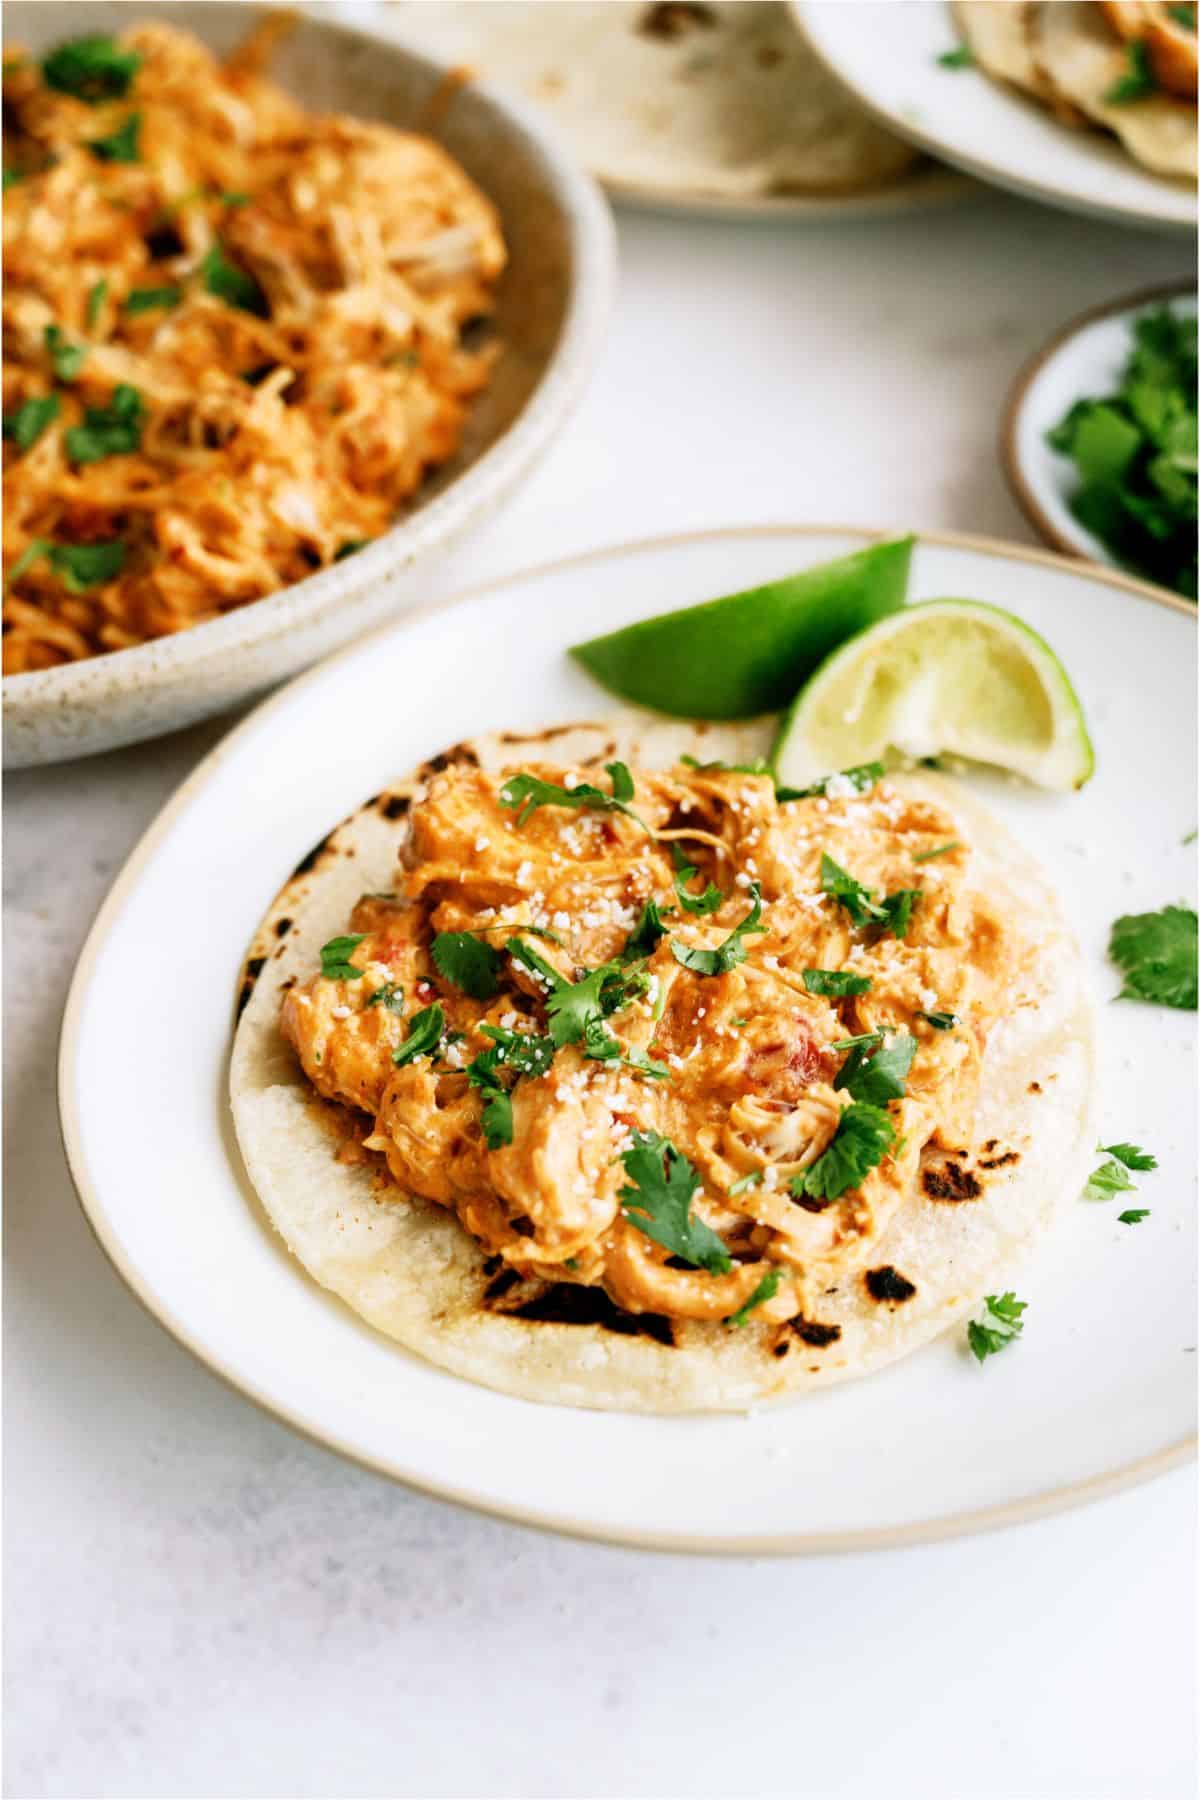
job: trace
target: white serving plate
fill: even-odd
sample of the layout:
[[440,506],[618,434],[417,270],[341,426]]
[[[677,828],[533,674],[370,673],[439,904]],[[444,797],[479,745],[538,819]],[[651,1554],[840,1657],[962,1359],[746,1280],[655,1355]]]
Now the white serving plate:
[[[511,255],[498,295],[496,326],[505,347],[490,386],[473,408],[459,452],[417,494],[402,521],[355,556],[210,623],[135,648],[3,680],[3,749],[10,768],[53,762],[102,751],[177,729],[258,694],[404,606],[398,578],[485,518],[546,450],[578,400],[601,348],[615,282],[615,245],[610,215],[596,188],[528,106],[477,84],[462,86],[429,126],[431,102],[443,88],[444,69],[418,53],[321,18],[299,17],[272,57],[269,74],[313,110],[336,110],[432,131],[498,205]],[[254,24],[254,9],[238,4],[167,0],[145,9],[119,0],[71,0],[50,5],[14,0],[5,9],[5,40],[40,52],[70,37],[123,30],[146,14],[188,30],[219,52],[232,48]]]
[[1110,302],[1071,321],[1020,370],[1006,406],[1001,438],[1002,459],[1013,494],[1032,525],[1052,548],[1112,567],[1122,567],[1109,548],[1077,520],[1068,503],[1079,482],[1074,462],[1050,448],[1045,436],[1080,398],[1097,397],[1115,391],[1131,348],[1131,324],[1141,313],[1168,302],[1175,311],[1196,316],[1197,303],[1194,285],[1162,288]]
[[936,59],[961,41],[946,0],[854,0],[790,0],[793,17],[814,51],[862,104],[900,135],[978,178],[1049,204],[1134,225],[1195,235],[1197,216],[1196,186],[1158,176],[1136,164],[1113,138],[1102,132],[1072,129],[1059,123],[1047,108],[973,68],[945,69]]
[[1029,1311],[1023,1342],[981,1369],[968,1358],[959,1332],[878,1375],[745,1416],[660,1418],[536,1406],[456,1379],[382,1339],[310,1281],[260,1215],[235,1149],[226,1090],[233,996],[244,949],[266,906],[301,855],[390,776],[472,732],[596,716],[606,699],[564,653],[571,642],[633,619],[763,581],[859,546],[871,534],[813,526],[720,530],[612,549],[515,577],[374,633],[264,703],[184,784],[129,860],[99,915],[74,976],[61,1038],[60,1107],[69,1163],[87,1215],[118,1272],[165,1328],[217,1373],[283,1420],[358,1461],[426,1490],[497,1514],[590,1537],[678,1549],[753,1552],[851,1548],[939,1537],[1055,1510],[1167,1469],[1188,1455],[1194,1422],[1194,1015],[1110,1000],[1120,985],[1103,952],[1113,917],[1178,899],[1190,886],[1194,854],[1180,843],[1195,822],[1194,612],[1143,586],[1051,557],[981,540],[928,536],[915,552],[912,596],[968,595],[1009,607],[1045,633],[1075,678],[1097,742],[1098,773],[1081,795],[1056,798],[999,778],[977,778],[985,800],[1050,868],[1083,942],[1100,1010],[1101,1117],[1106,1141],[1129,1139],[1152,1147],[1162,1167],[1139,1181],[1152,1217],[1136,1228],[1116,1223],[1117,1206],[1075,1205],[1021,1280]]

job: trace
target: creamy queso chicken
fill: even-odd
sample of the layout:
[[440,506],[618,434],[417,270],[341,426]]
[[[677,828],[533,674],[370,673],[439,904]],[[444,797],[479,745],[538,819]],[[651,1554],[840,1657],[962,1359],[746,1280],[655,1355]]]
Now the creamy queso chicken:
[[835,777],[799,798],[781,798],[767,772],[680,764],[664,772],[538,766],[502,775],[460,762],[433,776],[412,802],[396,894],[366,896],[323,956],[323,973],[285,994],[281,1025],[318,1093],[370,1116],[365,1139],[401,1190],[452,1209],[468,1232],[523,1277],[601,1286],[619,1308],[685,1319],[785,1322],[866,1262],[893,1215],[917,1193],[920,1165],[946,1167],[970,1145],[981,1059],[1017,955],[1002,918],[969,882],[970,852],[960,826],[941,806],[905,794],[868,770]]

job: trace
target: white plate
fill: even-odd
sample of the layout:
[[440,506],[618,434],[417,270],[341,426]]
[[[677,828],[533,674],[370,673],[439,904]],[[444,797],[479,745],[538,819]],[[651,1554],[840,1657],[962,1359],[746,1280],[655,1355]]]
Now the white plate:
[[[839,192],[773,192],[769,167],[746,166],[748,141],[761,153],[755,130],[745,128],[746,110],[754,108],[754,88],[740,89],[731,74],[730,49],[721,45],[722,33],[696,28],[677,45],[647,45],[632,28],[643,7],[606,4],[603,31],[595,29],[600,8],[564,0],[511,5],[465,0],[332,0],[334,10],[354,23],[457,67],[466,66],[532,105],[558,130],[610,196],[622,205],[692,217],[812,222],[835,218],[870,218],[922,210],[958,201],[979,190],[958,172],[922,159],[892,181]],[[780,61],[763,76],[772,94],[784,80],[795,85],[813,72],[810,58],[796,39],[783,3],[771,37],[759,50]],[[680,113],[693,122],[680,137]],[[320,11],[329,11],[330,0],[314,0]],[[587,68],[602,53],[599,69]]]
[[[458,453],[423,485],[400,521],[357,555],[208,623],[130,649],[3,679],[3,753],[10,768],[49,763],[102,751],[174,730],[253,697],[395,612],[406,602],[399,578],[487,516],[539,458],[569,417],[601,349],[616,279],[612,217],[596,188],[526,105],[473,84],[447,97],[442,67],[416,53],[345,28],[325,17],[298,19],[276,48],[268,73],[314,111],[332,110],[430,131],[495,201],[505,226],[511,257],[497,293],[496,326],[503,348],[490,384],[471,409]],[[125,29],[144,15],[125,0],[59,0],[53,5],[14,0],[4,10],[5,39],[41,51],[72,36]],[[156,0],[154,19],[190,31],[221,55],[240,42],[255,21],[252,8],[206,0]]]
[[1079,524],[1068,503],[1079,482],[1073,461],[1051,449],[1045,437],[1077,400],[1114,392],[1130,353],[1132,323],[1141,313],[1167,301],[1176,312],[1196,316],[1197,304],[1194,288],[1174,286],[1111,302],[1072,321],[1022,368],[1013,387],[1006,409],[1001,442],[1003,461],[1014,496],[1034,527],[1053,548],[1113,567],[1122,567],[1105,544]]
[[1119,985],[1103,949],[1114,916],[1176,900],[1188,885],[1193,857],[1179,842],[1194,823],[1194,615],[1145,588],[1034,552],[946,537],[921,541],[914,561],[913,597],[964,594],[1010,607],[1047,634],[1075,677],[1097,739],[1099,773],[1079,797],[1058,799],[1000,780],[980,781],[987,800],[1051,868],[1088,951],[1101,1011],[1104,1133],[1152,1146],[1163,1166],[1140,1184],[1152,1217],[1136,1228],[1116,1223],[1117,1207],[1079,1203],[1021,1283],[1031,1308],[1022,1344],[982,1369],[967,1359],[958,1333],[879,1375],[746,1417],[662,1418],[544,1408],[456,1380],[378,1337],[310,1281],[263,1222],[242,1172],[229,1123],[226,1074],[234,986],[244,948],[269,900],[302,854],[389,777],[473,731],[595,716],[605,699],[564,653],[570,642],[618,624],[788,572],[860,545],[861,531],[780,527],[715,532],[613,549],[501,582],[462,601],[379,630],[277,695],[227,738],[178,793],[131,857],[94,926],[71,988],[60,1051],[60,1101],[67,1156],[88,1217],[119,1273],[172,1334],[235,1386],[313,1438],[423,1489],[517,1519],[618,1542],[727,1551],[830,1549],[935,1537],[1058,1508],[1164,1470],[1187,1455],[1194,1417],[1192,1066],[1192,1015],[1108,1000]]
[[1144,170],[1106,133],[1064,127],[1045,107],[972,68],[944,69],[936,59],[961,41],[946,0],[854,0],[791,0],[793,16],[815,52],[866,107],[902,136],[980,178],[1050,204],[1131,224],[1194,234],[1197,220],[1197,189]]

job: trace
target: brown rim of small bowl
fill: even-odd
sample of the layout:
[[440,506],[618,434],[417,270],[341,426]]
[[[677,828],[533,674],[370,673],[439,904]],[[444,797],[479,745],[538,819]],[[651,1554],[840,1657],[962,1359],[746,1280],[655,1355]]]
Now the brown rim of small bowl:
[[[1059,530],[1041,506],[1023,471],[1016,445],[1016,424],[1031,384],[1045,366],[1069,340],[1094,323],[1161,301],[1196,295],[1196,287],[1193,281],[1181,279],[1147,288],[1092,307],[1074,316],[1022,364],[1009,390],[1001,416],[997,450],[1011,494],[1029,524],[1052,550],[1086,565],[1127,573],[1121,565],[1094,558]],[[1148,578],[1138,574],[1135,579],[1148,582]]]

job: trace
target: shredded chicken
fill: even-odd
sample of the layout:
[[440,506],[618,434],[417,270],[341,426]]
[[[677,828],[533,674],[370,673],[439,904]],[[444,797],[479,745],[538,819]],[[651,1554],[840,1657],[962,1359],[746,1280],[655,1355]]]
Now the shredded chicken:
[[[382,1155],[397,1186],[454,1209],[467,1229],[523,1276],[601,1285],[621,1308],[676,1317],[729,1318],[773,1272],[779,1285],[761,1306],[764,1319],[786,1320],[864,1260],[914,1187],[920,1156],[968,1146],[986,1035],[1020,975],[1006,922],[967,880],[970,853],[961,828],[943,809],[881,783],[865,794],[779,803],[769,776],[682,768],[634,775],[636,815],[544,804],[525,818],[501,801],[502,778],[461,762],[436,775],[413,805],[397,894],[361,900],[350,921],[352,976],[316,977],[286,994],[281,1026],[319,1092],[375,1116],[367,1147]],[[481,1092],[466,1071],[493,1043],[484,1027],[545,1038],[552,977],[512,955],[519,939],[562,981],[577,982],[604,963],[638,977],[603,1024],[622,1056],[594,1056],[585,1041],[563,1042],[545,1073],[523,1073],[511,1086],[511,1141],[487,1146]],[[917,1041],[904,1095],[888,1107],[896,1141],[864,1179],[828,1202],[795,1196],[791,1186],[833,1142],[851,1097],[837,1082],[849,1039],[878,1030]],[[732,1264],[725,1272],[685,1266],[629,1217],[625,1157],[638,1134],[655,1133],[688,1160],[697,1174],[691,1212],[721,1236]],[[919,888],[906,936],[860,925],[821,887],[823,851],[877,894]],[[495,993],[471,999],[431,954],[435,936],[468,932],[490,947]],[[742,938],[746,959],[715,975],[684,967],[671,945],[714,949],[746,918],[760,889],[764,931]],[[419,1011],[442,1008],[444,1035],[430,1051],[394,1067]],[[869,976],[866,992],[830,997],[808,991],[805,969]],[[713,882],[724,897],[707,917],[683,909],[675,880],[695,897]],[[563,788],[596,779],[595,770],[537,767],[532,773]],[[629,943],[654,900],[666,931],[648,946]],[[680,876],[671,852],[681,846],[696,874]],[[374,997],[389,988],[396,1011]]]
[[[215,618],[325,567],[385,531],[434,466],[456,451],[470,401],[488,382],[497,346],[465,344],[463,328],[487,317],[506,253],[496,212],[460,167],[430,139],[370,121],[310,115],[258,72],[279,18],[271,19],[222,67],[196,39],[162,25],[140,25],[108,43],[125,59],[99,96],[53,86],[56,66],[8,49],[4,61],[4,672],[24,672],[130,646]],[[124,409],[125,430],[96,431],[96,422]]]

